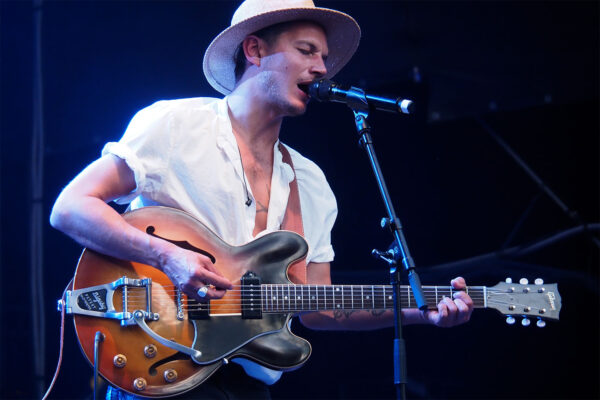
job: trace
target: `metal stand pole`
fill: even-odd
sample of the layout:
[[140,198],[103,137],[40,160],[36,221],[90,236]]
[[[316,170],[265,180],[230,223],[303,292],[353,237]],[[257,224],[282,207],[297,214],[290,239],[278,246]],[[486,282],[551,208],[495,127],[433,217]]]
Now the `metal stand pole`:
[[98,394],[98,367],[99,361],[98,357],[100,341],[101,343],[104,339],[104,335],[99,331],[95,332],[94,349],[94,395],[93,399],[95,400],[99,399]]
[[374,148],[372,138],[370,134],[371,129],[367,121],[369,109],[365,93],[354,87],[352,92],[347,95],[346,100],[347,105],[351,108],[354,114],[356,127],[359,137],[359,144],[367,152],[387,213],[387,217],[382,219],[382,228],[389,228],[394,239],[391,247],[385,252],[373,250],[373,254],[389,264],[391,282],[394,292],[395,337],[394,342],[394,382],[398,399],[406,399],[406,393],[405,389],[407,381],[405,344],[402,334],[399,272],[397,267],[399,259],[408,273],[408,280],[419,310],[427,310],[427,304],[415,266],[402,231],[402,225],[395,212]]

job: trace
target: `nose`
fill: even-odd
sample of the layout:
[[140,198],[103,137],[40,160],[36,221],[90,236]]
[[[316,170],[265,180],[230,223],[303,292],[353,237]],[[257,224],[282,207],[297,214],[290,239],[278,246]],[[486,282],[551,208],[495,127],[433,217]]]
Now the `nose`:
[[315,62],[311,67],[310,71],[316,78],[320,78],[326,75],[327,71],[327,69],[325,65],[325,61],[320,57],[319,57],[317,58],[316,58]]

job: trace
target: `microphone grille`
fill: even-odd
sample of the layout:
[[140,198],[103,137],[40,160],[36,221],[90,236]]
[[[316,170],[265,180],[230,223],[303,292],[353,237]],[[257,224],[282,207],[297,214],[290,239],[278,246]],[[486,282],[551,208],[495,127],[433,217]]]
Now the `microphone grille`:
[[331,81],[326,79],[321,79],[309,85],[309,95],[314,98],[320,101],[327,101],[329,98],[330,88],[336,84]]

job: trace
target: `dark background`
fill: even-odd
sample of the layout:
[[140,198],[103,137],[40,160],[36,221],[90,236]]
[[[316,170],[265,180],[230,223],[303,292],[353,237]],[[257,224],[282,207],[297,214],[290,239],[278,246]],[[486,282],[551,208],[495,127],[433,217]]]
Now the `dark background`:
[[[453,329],[407,326],[409,394],[416,398],[600,398],[599,375],[598,249],[589,238],[597,233],[569,235],[528,255],[494,255],[472,262],[455,262],[517,245],[529,244],[579,225],[556,205],[485,131],[483,122],[511,146],[568,207],[589,223],[599,223],[598,2],[456,2],[330,1],[317,4],[353,14],[364,30],[360,50],[336,79],[379,93],[390,93],[415,98],[420,111],[412,117],[372,114],[375,145],[410,247],[425,284],[444,284],[458,274],[474,285],[493,285],[509,276],[557,282],[563,299],[562,318],[543,329],[506,324],[502,315],[492,310],[476,310],[470,323]],[[43,126],[45,130],[42,201],[45,222],[61,188],[99,154],[104,142],[118,139],[135,111],[160,99],[218,95],[205,81],[201,71],[202,54],[212,38],[228,25],[237,3],[225,1],[62,1],[46,1],[42,6]],[[59,317],[54,305],[71,276],[82,248],[44,223],[43,292],[30,289],[30,229],[34,22],[31,1],[0,1],[1,83],[0,201],[1,207],[0,398],[39,398],[39,385],[48,386],[58,357]],[[337,283],[387,283],[387,269],[369,256],[371,248],[386,248],[390,238],[377,225],[384,212],[365,154],[358,148],[350,110],[340,104],[311,104],[305,116],[285,121],[281,139],[321,165],[338,199],[339,217],[332,236],[336,254],[333,277]],[[393,398],[391,344],[393,333],[390,329],[371,332],[313,332],[295,323],[295,332],[311,341],[315,352],[302,369],[287,374],[271,389],[275,398]],[[68,316],[63,367],[51,398],[89,398],[92,371],[80,353]],[[41,297],[46,321],[45,375],[35,376],[31,311]]]

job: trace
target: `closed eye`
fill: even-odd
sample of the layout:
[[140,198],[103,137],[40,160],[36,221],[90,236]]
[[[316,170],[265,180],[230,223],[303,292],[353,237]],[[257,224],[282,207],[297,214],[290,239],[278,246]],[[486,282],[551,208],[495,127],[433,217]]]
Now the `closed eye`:
[[304,49],[300,48],[298,48],[298,50],[301,54],[306,55],[310,55],[314,54],[314,50],[311,49],[311,50]]

